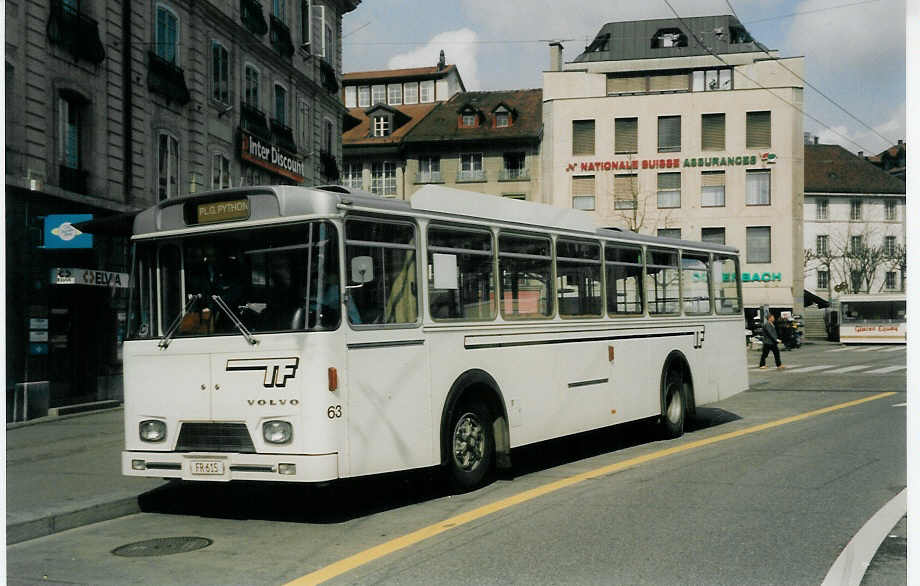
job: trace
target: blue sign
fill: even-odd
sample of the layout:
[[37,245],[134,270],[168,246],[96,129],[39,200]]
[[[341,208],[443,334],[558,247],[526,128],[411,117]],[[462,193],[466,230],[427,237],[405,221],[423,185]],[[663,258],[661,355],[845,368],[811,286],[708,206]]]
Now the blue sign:
[[53,214],[45,217],[44,230],[44,249],[84,249],[93,247],[93,238],[91,234],[85,234],[74,228],[73,224],[90,220],[93,218],[92,214]]
[[48,343],[29,343],[29,355],[48,355]]

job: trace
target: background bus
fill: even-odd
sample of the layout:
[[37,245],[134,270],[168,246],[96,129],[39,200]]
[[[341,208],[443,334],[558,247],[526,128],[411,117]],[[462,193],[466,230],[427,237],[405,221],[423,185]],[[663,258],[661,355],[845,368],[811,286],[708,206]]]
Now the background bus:
[[833,339],[835,333],[839,334],[839,342],[845,343],[906,344],[906,295],[903,293],[870,295],[864,294],[842,295],[832,308],[826,310],[828,318],[828,330]]
[[340,188],[282,187],[239,188],[164,201],[135,218],[133,285],[125,359],[125,474],[209,481],[254,480],[314,482],[442,465],[461,488],[479,485],[493,466],[509,466],[511,448],[634,420],[656,417],[668,437],[682,434],[685,415],[701,405],[724,399],[748,388],[737,249],[717,244],[679,241],[598,228],[591,213],[432,186],[421,188],[409,203]]

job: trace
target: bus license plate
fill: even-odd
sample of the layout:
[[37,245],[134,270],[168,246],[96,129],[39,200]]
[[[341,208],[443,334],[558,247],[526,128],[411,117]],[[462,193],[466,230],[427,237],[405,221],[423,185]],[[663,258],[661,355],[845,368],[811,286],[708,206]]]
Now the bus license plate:
[[191,473],[195,475],[224,475],[224,462],[220,461],[191,461]]

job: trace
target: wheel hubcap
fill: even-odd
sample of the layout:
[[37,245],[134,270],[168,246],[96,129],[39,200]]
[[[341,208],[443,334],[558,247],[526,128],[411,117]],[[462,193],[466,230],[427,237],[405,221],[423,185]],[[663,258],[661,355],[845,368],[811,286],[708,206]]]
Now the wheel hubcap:
[[482,462],[484,455],[484,431],[480,421],[476,416],[470,413],[465,413],[458,421],[453,432],[453,455],[455,463],[462,469],[468,471],[473,470]]
[[682,409],[682,398],[679,389],[674,386],[669,393],[669,401],[667,409],[667,416],[669,421],[676,424],[680,421]]

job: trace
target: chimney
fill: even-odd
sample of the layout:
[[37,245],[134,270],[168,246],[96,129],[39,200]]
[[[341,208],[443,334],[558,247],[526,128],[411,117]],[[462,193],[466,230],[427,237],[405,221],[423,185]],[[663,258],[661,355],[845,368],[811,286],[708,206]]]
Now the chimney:
[[858,151],[858,157],[863,158],[864,158],[864,152],[862,151]]
[[444,70],[446,66],[445,56],[444,49],[440,50],[439,59],[437,66],[437,70],[440,71]]
[[552,42],[549,44],[550,52],[550,58],[549,71],[562,71],[562,57],[563,47],[560,42]]
[[814,136],[813,138],[815,146],[819,144],[819,138],[818,136]]

